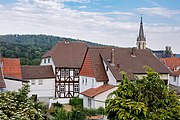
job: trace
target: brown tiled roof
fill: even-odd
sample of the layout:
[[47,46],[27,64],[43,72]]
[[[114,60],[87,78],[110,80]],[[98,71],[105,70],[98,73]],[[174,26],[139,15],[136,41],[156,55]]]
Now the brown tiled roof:
[[0,88],[5,88],[6,87],[5,84],[2,71],[0,66]]
[[52,66],[48,65],[50,66],[23,66],[21,67],[22,75],[23,79],[36,79],[49,78],[53,78],[55,77],[53,71]]
[[[125,71],[129,78],[129,79],[133,80],[134,78],[134,74],[142,74],[146,73],[145,70],[144,66],[148,66],[154,69],[156,72],[161,73],[171,73],[171,71],[158,59],[152,54],[149,50],[135,49],[135,56],[132,56],[132,48],[121,48],[115,47],[113,48],[115,53],[115,66],[112,66],[111,67],[110,63],[106,60],[111,59],[111,54],[112,48],[108,47],[109,48],[102,49],[101,54],[102,57],[104,61],[109,67],[112,73],[117,80],[121,80],[122,78],[122,76],[120,74],[121,71]],[[117,65],[118,63],[120,67],[119,69],[116,67]]]
[[[122,71],[126,72],[130,80],[133,80],[135,74],[146,74],[144,66],[148,66],[152,68],[157,72],[162,74],[163,73],[171,73],[171,71],[158,59],[148,50],[135,49],[135,56],[132,56],[132,48],[128,48],[110,47],[90,47],[88,51],[90,54],[90,60],[91,58],[94,73],[97,80],[98,81],[108,80],[102,60],[107,64],[110,70],[116,79],[117,80],[121,80],[122,78],[121,74],[119,73]],[[111,55],[112,49],[114,49],[115,55],[115,66],[111,66],[109,62],[108,63],[108,59],[111,59]],[[118,70],[117,64],[119,64],[120,68]],[[81,73],[83,73],[82,70]]]
[[21,70],[20,63],[20,59],[14,58],[2,58],[3,65],[2,66],[3,73],[5,77],[9,77],[13,78],[22,79]]
[[80,42],[70,42],[66,43],[64,42],[60,42],[58,43],[50,50],[44,55],[43,56],[42,58],[51,57],[52,57],[52,59],[56,67],[60,67],[73,68],[81,68],[88,46],[86,43]]
[[180,58],[162,58],[161,61],[174,72],[173,73],[172,75],[180,75],[180,69],[176,71],[174,71],[174,68],[178,66],[180,66]]
[[[81,71],[80,74],[80,75],[85,76],[94,77],[97,79],[95,80],[99,82],[102,81],[108,81],[108,78],[104,67],[103,64],[102,57],[101,59],[100,53],[101,47],[91,47],[88,49],[88,53],[87,53],[86,58]],[[90,64],[86,64],[86,60],[89,59],[89,63],[92,63]],[[93,72],[93,76],[91,76],[92,72]],[[88,55],[90,58],[87,57]],[[91,71],[92,68],[93,71]]]
[[110,84],[105,84],[96,88],[91,88],[87,90],[80,93],[81,94],[89,97],[93,97],[98,95],[102,93],[115,87],[116,86],[108,85]]

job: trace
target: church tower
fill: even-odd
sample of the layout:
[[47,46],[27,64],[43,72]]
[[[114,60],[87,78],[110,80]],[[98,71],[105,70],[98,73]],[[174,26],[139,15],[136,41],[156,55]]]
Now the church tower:
[[137,49],[146,49],[146,39],[144,35],[143,26],[142,17],[141,15],[141,20],[140,24],[139,35],[137,39],[136,45],[137,47]]

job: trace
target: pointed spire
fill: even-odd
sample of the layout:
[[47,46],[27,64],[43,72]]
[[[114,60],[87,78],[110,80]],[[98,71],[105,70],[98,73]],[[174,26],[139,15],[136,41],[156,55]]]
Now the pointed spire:
[[136,41],[137,49],[146,49],[146,39],[144,35],[143,25],[142,18],[142,13],[141,15],[141,19],[139,32],[139,36],[137,38],[137,43]]
[[138,36],[139,39],[137,40],[142,41],[146,41],[145,37],[144,36],[143,26],[142,17],[142,13],[141,15],[141,19],[139,32],[139,38]]

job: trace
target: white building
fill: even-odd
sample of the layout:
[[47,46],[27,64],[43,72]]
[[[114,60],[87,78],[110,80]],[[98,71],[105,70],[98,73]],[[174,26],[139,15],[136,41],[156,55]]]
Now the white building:
[[29,80],[30,90],[29,96],[37,96],[37,98],[40,102],[41,101],[48,103],[49,101],[49,99],[51,99],[55,98],[55,78],[53,70],[51,65],[46,65],[48,66],[22,66],[21,68],[22,72],[22,76],[24,80]]

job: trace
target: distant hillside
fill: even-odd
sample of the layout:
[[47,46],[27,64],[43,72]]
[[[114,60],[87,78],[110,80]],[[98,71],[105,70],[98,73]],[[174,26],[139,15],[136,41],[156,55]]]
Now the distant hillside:
[[[53,45],[54,45],[59,41],[64,41],[65,38],[62,37],[45,35],[20,35],[16,34],[14,35],[0,35],[0,53],[3,57],[12,58],[21,58],[21,64],[24,65],[38,65],[40,62],[41,56],[46,52],[51,49]],[[82,41],[87,43],[88,45],[93,46],[103,46],[100,44],[94,43],[81,40],[72,39],[70,38],[66,38],[69,41]]]

